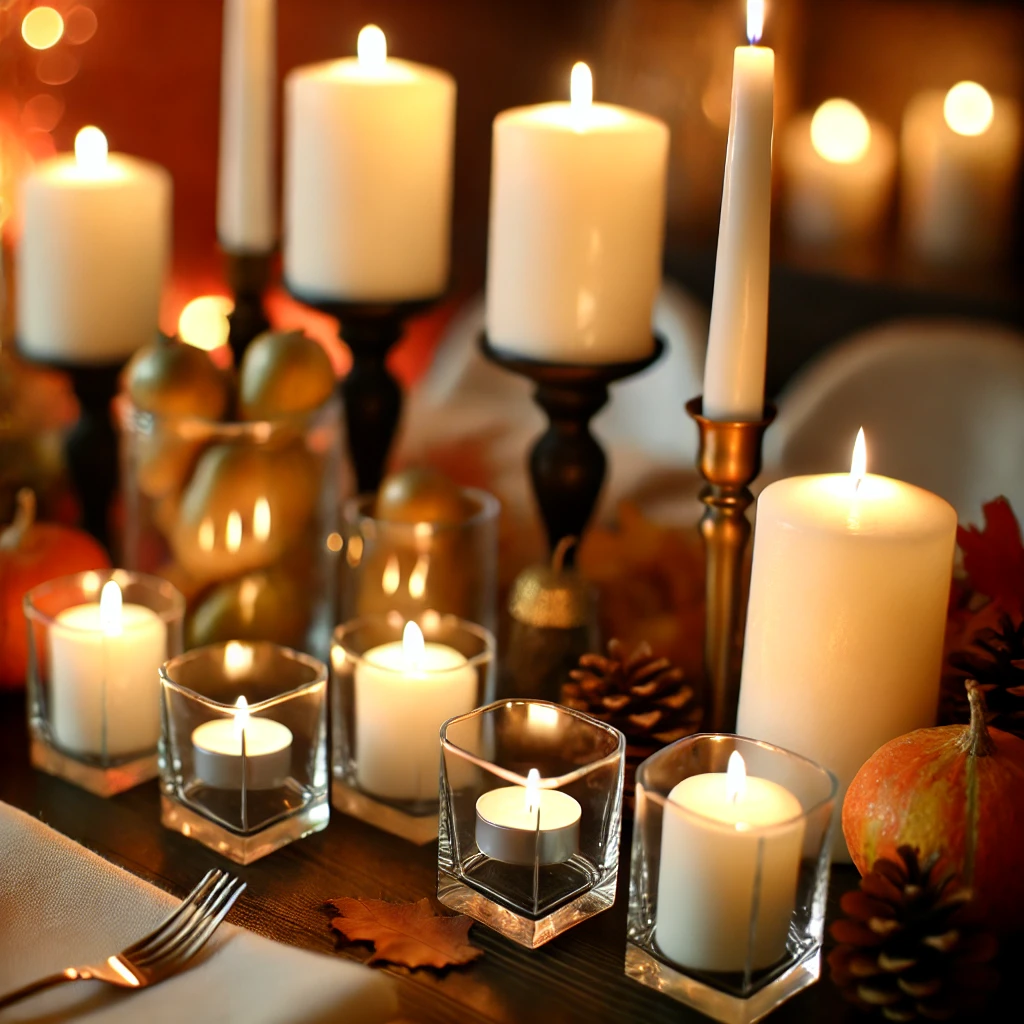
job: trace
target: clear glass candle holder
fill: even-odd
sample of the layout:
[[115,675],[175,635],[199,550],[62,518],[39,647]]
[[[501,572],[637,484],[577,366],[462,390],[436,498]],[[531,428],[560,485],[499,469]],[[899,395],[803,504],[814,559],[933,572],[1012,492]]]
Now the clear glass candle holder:
[[612,906],[615,896],[621,824],[625,738],[619,731],[580,712],[543,701],[503,700],[446,722],[441,732],[442,759],[438,883],[438,899],[447,906],[469,916],[527,948],[536,948],[578,923]]
[[182,649],[184,599],[171,583],[155,577],[119,569],[85,572],[53,579],[30,590],[22,602],[28,626],[28,719],[32,765],[102,796],[110,796],[157,776],[157,744],[160,733],[160,665]]
[[345,813],[421,845],[438,836],[440,729],[447,719],[466,713],[486,702],[493,686],[495,642],[489,630],[453,616],[427,612],[410,621],[397,612],[359,619],[337,627],[332,646],[333,806]]
[[499,501],[491,495],[479,489],[461,488],[460,493],[467,515],[457,522],[439,522],[428,519],[417,522],[402,522],[377,518],[374,513],[375,495],[362,495],[347,501],[343,509],[344,555],[342,564],[341,621],[397,611],[406,618],[417,618],[428,610],[459,617],[496,632],[497,618]]
[[231,641],[195,649],[169,661],[161,669],[163,727],[160,748],[161,818],[163,826],[189,836],[237,863],[250,864],[296,839],[326,827],[329,818],[327,754],[327,667],[315,658],[267,641]]
[[681,740],[652,755],[638,767],[625,970],[628,975],[720,1021],[741,1024],[755,1021],[819,978],[830,860],[830,838],[837,783],[827,770],[803,757],[762,742],[729,735],[701,734]]

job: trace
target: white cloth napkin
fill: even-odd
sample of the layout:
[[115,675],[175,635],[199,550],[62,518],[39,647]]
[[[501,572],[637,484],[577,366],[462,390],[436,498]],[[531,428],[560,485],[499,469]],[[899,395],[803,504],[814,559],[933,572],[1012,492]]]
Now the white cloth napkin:
[[[150,989],[128,993],[97,982],[76,982],[33,997],[0,1013],[0,1022],[16,1021],[49,1024],[84,1020],[92,1024],[307,1024],[343,1021],[347,1024],[382,1024],[397,1017],[397,998],[388,976],[354,963],[285,946],[224,923],[192,968]],[[20,811],[0,801],[0,994],[67,967],[100,961],[143,937],[177,904],[175,898],[111,864]]]

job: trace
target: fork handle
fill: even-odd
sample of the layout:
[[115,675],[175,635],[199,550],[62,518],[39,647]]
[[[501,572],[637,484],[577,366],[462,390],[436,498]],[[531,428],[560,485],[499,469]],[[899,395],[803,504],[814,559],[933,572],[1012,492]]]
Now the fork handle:
[[89,979],[90,975],[81,972],[73,967],[64,971],[47,976],[5,995],[0,997],[0,1010],[12,1005],[39,992],[52,988],[67,982]]

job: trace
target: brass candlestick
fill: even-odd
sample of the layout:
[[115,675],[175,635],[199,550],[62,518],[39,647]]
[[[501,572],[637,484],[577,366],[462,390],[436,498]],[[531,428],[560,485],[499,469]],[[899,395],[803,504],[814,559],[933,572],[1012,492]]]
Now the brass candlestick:
[[706,507],[700,526],[706,549],[705,672],[705,728],[712,732],[731,732],[735,729],[739,694],[740,630],[744,555],[752,531],[745,512],[754,499],[749,487],[761,470],[763,434],[777,414],[774,406],[767,402],[762,420],[750,422],[723,422],[708,420],[702,413],[702,397],[687,402],[686,411],[697,423],[700,433],[698,467],[707,484],[700,496]]

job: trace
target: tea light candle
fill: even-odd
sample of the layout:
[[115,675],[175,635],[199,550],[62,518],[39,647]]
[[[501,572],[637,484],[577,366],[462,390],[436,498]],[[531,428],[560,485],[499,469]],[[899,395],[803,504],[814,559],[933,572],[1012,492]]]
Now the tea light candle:
[[275,788],[283,784],[290,774],[293,735],[285,725],[271,719],[251,717],[245,696],[239,696],[232,717],[204,722],[193,730],[192,739],[195,775],[209,786],[225,789],[241,789],[244,781],[247,789],[262,790]]
[[726,773],[706,773],[685,778],[670,791],[664,812],[658,888],[655,942],[666,957],[682,966],[707,971],[732,972],[769,967],[783,956],[795,901],[804,830],[801,803],[789,790],[767,779],[747,776],[743,757],[735,750],[730,757]]
[[308,297],[357,301],[392,301],[431,298],[442,292],[448,283],[456,83],[445,71],[389,57],[383,31],[373,25],[362,28],[357,43],[358,56],[297,68],[285,80],[284,274],[291,290]]
[[479,848],[486,856],[506,863],[525,866],[558,864],[570,859],[578,850],[581,809],[579,802],[566,793],[556,790],[541,789],[539,771],[534,768],[529,770],[526,786],[504,787],[488,791],[479,797],[476,804],[476,841]]
[[789,234],[808,244],[827,245],[866,239],[878,233],[884,221],[891,199],[895,170],[896,147],[891,133],[882,123],[866,118],[857,106],[846,99],[828,99],[814,113],[796,116],[786,128],[781,153],[786,189],[784,213]]
[[74,155],[60,155],[42,162],[24,180],[22,195],[23,227],[17,251],[17,333],[20,350],[30,359],[71,364],[120,363],[151,338],[157,329],[160,299],[170,253],[171,215],[171,179],[162,167],[120,154],[107,154],[107,139],[97,127],[86,127],[77,134]]
[[438,799],[439,789],[440,751],[439,729],[447,719],[471,711],[477,704],[478,679],[476,670],[458,650],[440,643],[426,643],[418,624],[406,622],[402,642],[392,642],[368,649],[354,672],[356,775],[360,788],[380,798],[409,801]]
[[911,101],[904,114],[901,142],[902,184],[902,224],[907,242],[919,256],[936,263],[961,264],[992,262],[1005,254],[1011,238],[1014,200],[1021,153],[1020,109],[1014,100],[992,96],[979,83],[959,82],[945,94],[934,91],[922,92]]
[[[866,448],[860,431],[850,474],[791,477],[766,486],[757,502],[752,573],[736,732],[792,750],[824,765],[838,777],[840,801],[860,765],[884,742],[935,722],[957,520],[955,510],[938,496],[903,482],[866,473]],[[841,834],[835,852],[845,855]]]
[[485,325],[493,346],[538,360],[578,364],[632,361],[650,355],[652,348],[651,310],[661,281],[669,129],[662,121],[623,107],[592,102],[592,77],[587,64],[576,64],[571,73],[571,101],[504,110],[494,121]]
[[50,668],[50,721],[56,745],[74,754],[114,759],[155,749],[160,732],[160,704],[159,669],[167,656],[167,629],[159,614],[142,605],[124,602],[117,582],[110,580],[102,588],[99,601],[76,605],[59,612],[47,631]]

